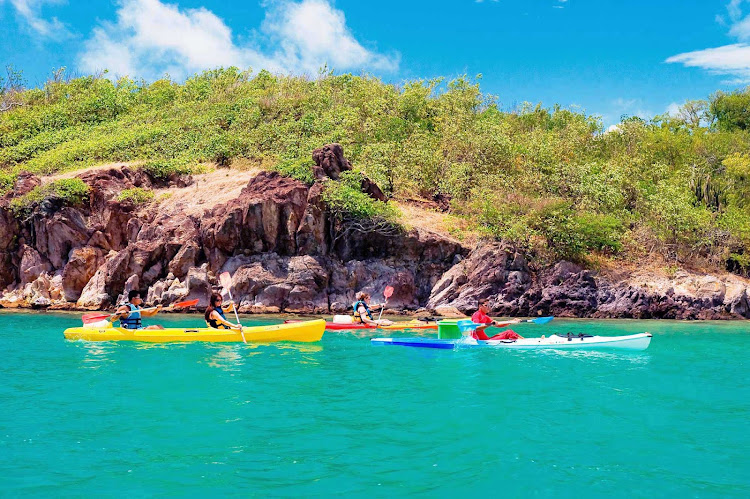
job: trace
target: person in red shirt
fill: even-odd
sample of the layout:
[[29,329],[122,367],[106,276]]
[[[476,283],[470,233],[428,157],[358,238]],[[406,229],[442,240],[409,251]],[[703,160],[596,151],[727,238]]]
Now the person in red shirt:
[[489,311],[488,299],[481,299],[478,303],[478,309],[471,317],[472,322],[485,325],[476,328],[472,335],[473,338],[479,340],[503,340],[524,338],[510,329],[506,330],[489,338],[483,330],[491,326],[501,327],[520,322],[519,318],[508,321],[501,322],[495,321],[488,315]]

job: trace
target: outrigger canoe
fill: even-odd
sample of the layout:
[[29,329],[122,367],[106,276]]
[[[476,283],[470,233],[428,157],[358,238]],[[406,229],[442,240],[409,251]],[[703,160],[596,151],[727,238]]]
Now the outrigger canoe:
[[[243,342],[243,336],[239,331],[209,328],[170,328],[158,330],[139,329],[135,330],[116,327],[100,328],[77,327],[64,330],[65,338],[71,340],[100,341],[133,341],[159,343],[166,342],[188,342],[192,341],[213,342]],[[325,320],[313,320],[301,322],[250,327],[245,327],[243,331],[246,342],[265,343],[285,341],[298,342],[315,342],[320,340],[324,334],[325,326]]]
[[648,348],[652,337],[651,333],[641,333],[632,335],[608,337],[602,336],[578,335],[559,336],[555,334],[545,338],[526,338],[514,340],[487,340],[461,339],[409,338],[376,338],[370,340],[373,345],[385,345],[440,349],[474,348],[481,347],[525,350],[540,349],[607,349],[644,350]]

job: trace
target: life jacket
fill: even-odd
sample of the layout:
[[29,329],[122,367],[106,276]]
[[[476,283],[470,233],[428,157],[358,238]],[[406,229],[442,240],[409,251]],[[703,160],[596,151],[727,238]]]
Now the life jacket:
[[[217,329],[230,329],[229,327],[219,322],[214,319],[210,318],[209,314],[209,319],[205,321],[209,327]],[[220,315],[222,319],[226,320],[226,318],[223,309],[220,307],[218,307],[213,310]]]
[[353,314],[355,321],[364,322],[358,310],[359,306],[361,305],[365,307],[367,317],[371,320],[375,320],[374,319],[371,312],[367,304],[364,301],[360,300],[353,303]]
[[140,329],[144,326],[142,326],[140,309],[139,309],[134,305],[130,303],[126,303],[130,310],[129,314],[127,318],[119,318],[120,326],[126,329]]

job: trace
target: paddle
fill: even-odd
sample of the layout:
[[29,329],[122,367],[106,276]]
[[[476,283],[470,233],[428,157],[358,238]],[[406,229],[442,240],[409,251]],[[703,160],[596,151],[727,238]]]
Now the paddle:
[[386,286],[386,287],[383,293],[385,298],[385,301],[382,307],[379,315],[378,322],[381,319],[383,311],[388,300],[392,295],[395,289],[391,286]]
[[[229,296],[230,300],[234,301],[231,294],[231,276],[227,271],[219,275],[220,282],[222,286],[227,292]],[[242,326],[239,319],[236,306],[233,302],[232,306],[238,325],[240,325],[240,330],[243,341],[245,344],[247,343]]]
[[528,319],[520,321],[522,323],[527,323],[544,324],[548,323],[554,319],[553,315],[546,317],[542,317],[534,319]]
[[[84,324],[88,324],[107,319],[113,318],[118,314],[107,314],[99,312],[94,312],[85,314],[81,317]],[[195,299],[176,303],[171,305],[166,309],[184,308],[197,305],[200,299]],[[141,311],[151,311],[156,309],[159,307],[151,307],[149,308],[141,309]]]

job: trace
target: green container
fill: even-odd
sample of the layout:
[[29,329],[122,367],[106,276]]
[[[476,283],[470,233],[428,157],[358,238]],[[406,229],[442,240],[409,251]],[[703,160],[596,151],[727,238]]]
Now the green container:
[[457,325],[458,321],[463,319],[445,319],[438,322],[438,339],[458,339],[462,338],[462,334]]

